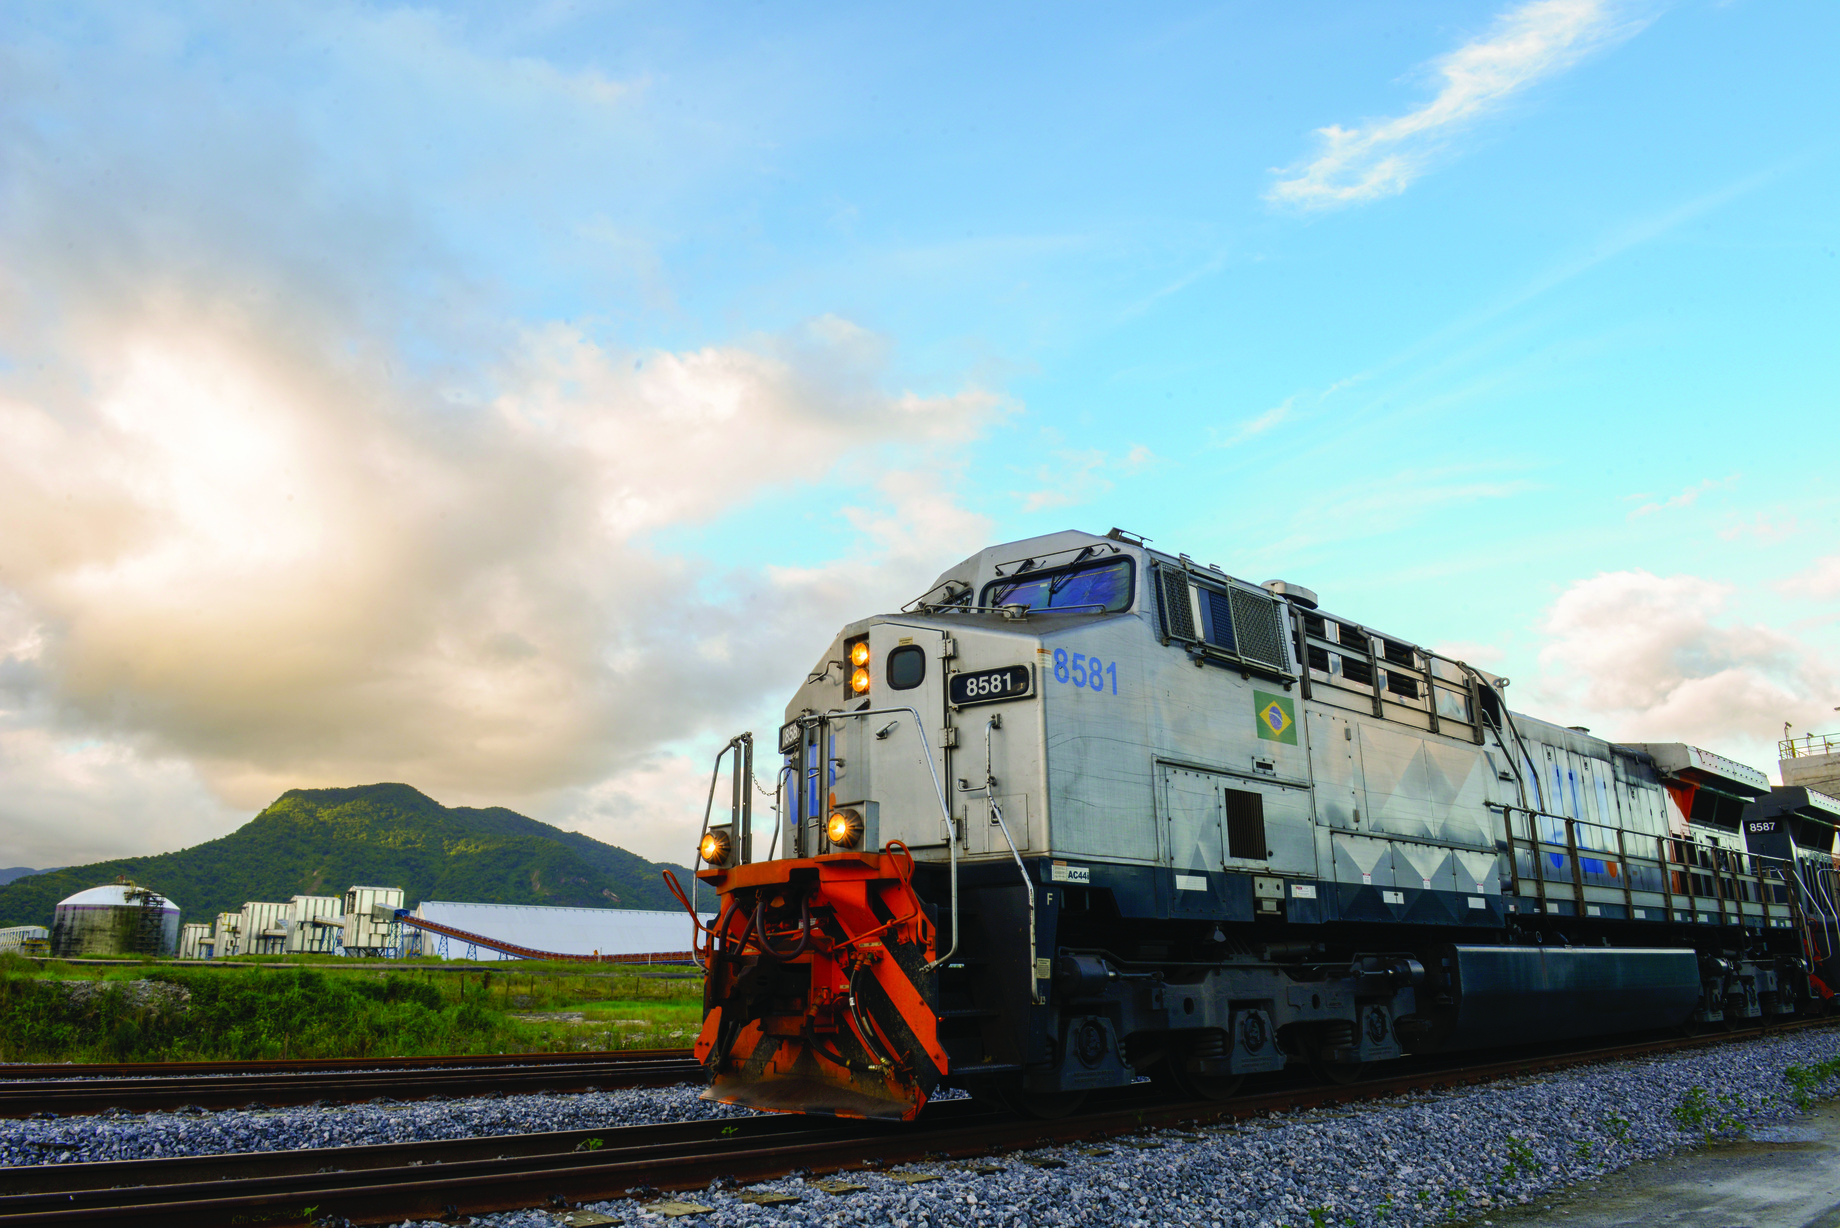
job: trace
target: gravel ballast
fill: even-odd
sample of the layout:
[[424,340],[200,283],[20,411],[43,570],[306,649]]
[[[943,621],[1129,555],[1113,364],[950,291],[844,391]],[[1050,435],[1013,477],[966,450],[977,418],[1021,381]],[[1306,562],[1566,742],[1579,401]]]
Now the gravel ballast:
[[[895,1173],[851,1172],[862,1191],[830,1196],[797,1177],[740,1190],[718,1188],[666,1196],[712,1209],[684,1222],[711,1225],[962,1225],[1111,1224],[1141,1228],[1197,1225],[1221,1228],[1397,1227],[1474,1220],[1580,1180],[1748,1129],[1791,1126],[1798,1112],[1783,1071],[1840,1057],[1840,1032],[1822,1029],[1452,1090],[1275,1115],[1251,1121],[987,1157],[1003,1171],[980,1176],[968,1162],[904,1166],[905,1171],[935,1173],[940,1179],[907,1185]],[[727,1116],[741,1111],[700,1100],[689,1088],[382,1105],[0,1123],[0,1160],[8,1165],[387,1142]],[[638,1200],[616,1200],[584,1207],[635,1224],[668,1222],[662,1211]],[[551,1228],[560,1218],[548,1210],[474,1217],[482,1228]],[[799,1202],[765,1207],[742,1202],[737,1195],[770,1191],[798,1196]],[[1036,1167],[1029,1159],[1059,1160],[1065,1167]],[[1818,1097],[1837,1090],[1832,1082],[1809,1090]]]

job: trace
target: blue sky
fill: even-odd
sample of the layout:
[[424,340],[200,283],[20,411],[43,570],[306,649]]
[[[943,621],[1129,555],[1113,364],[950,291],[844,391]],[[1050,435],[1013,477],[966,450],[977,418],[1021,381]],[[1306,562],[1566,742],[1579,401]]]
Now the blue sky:
[[168,847],[223,832],[286,787],[402,778],[450,802],[501,803],[660,856],[681,844],[705,758],[734,727],[766,724],[838,623],[898,601],[983,543],[1068,527],[1126,527],[1255,581],[1281,576],[1316,588],[1332,610],[1510,674],[1517,706],[1631,740],[1690,739],[1769,769],[1780,730],[1838,727],[1834,343],[1840,308],[1831,5],[1543,0],[1534,4],[1082,7],[160,5],[13,4],[0,23],[0,523],[0,861],[38,864]]

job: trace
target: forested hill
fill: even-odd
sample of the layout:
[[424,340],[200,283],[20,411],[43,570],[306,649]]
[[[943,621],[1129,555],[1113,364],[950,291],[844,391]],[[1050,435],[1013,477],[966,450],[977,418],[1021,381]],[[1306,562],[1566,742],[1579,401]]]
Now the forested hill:
[[[239,910],[245,901],[284,901],[294,894],[341,895],[352,885],[403,886],[407,908],[424,899],[520,904],[667,909],[678,907],[659,878],[664,866],[575,832],[564,831],[503,808],[444,807],[406,784],[379,784],[362,787],[289,791],[245,825],[225,837],[176,852],[116,860],[37,874],[0,886],[0,925],[50,925],[56,901],[123,875],[179,903],[184,921],[210,922],[218,912]],[[671,866],[687,885],[689,871]]]

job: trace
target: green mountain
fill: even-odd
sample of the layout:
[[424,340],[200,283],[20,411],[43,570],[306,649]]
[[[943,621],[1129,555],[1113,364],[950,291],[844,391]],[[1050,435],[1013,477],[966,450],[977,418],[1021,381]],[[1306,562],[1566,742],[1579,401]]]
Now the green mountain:
[[184,921],[210,922],[218,912],[239,910],[245,901],[284,901],[294,894],[342,895],[352,885],[404,887],[407,908],[425,899],[513,904],[678,909],[659,876],[668,867],[688,886],[688,870],[649,862],[625,850],[498,808],[445,807],[405,784],[378,784],[354,788],[290,790],[249,822],[225,837],[172,853],[122,859],[35,874],[0,886],[0,926],[51,924],[55,904],[75,892],[125,876],[179,903]]

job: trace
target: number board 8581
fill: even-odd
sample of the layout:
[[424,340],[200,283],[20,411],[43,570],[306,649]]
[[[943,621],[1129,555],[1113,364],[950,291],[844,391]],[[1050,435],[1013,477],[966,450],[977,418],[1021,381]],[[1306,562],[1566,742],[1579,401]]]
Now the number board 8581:
[[1027,697],[1033,691],[1033,671],[1028,665],[1013,665],[999,668],[981,670],[953,675],[949,682],[949,702],[956,707]]

